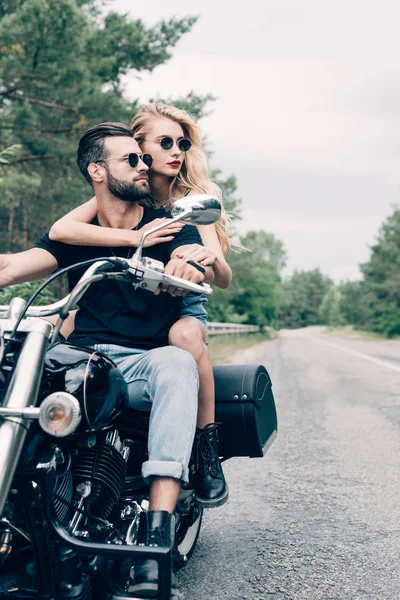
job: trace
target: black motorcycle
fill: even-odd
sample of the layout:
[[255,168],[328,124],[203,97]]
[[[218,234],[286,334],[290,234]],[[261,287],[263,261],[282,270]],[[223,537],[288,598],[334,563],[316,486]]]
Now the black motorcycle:
[[[170,600],[172,560],[177,569],[185,565],[194,550],[201,527],[202,508],[197,504],[191,484],[183,485],[175,512],[176,540],[173,548],[138,546],[137,537],[140,514],[149,508],[149,489],[140,476],[142,463],[147,459],[148,416],[142,412],[122,409],[128,392],[122,375],[113,362],[101,353],[60,341],[59,330],[63,319],[93,282],[108,277],[131,282],[134,286],[154,291],[162,284],[209,295],[210,288],[165,275],[160,262],[141,256],[144,239],[132,259],[108,258],[79,264],[88,268],[68,297],[50,306],[33,306],[37,293],[62,272],[50,276],[28,303],[15,297],[9,306],[0,306],[0,599],[81,600],[111,600],[117,592],[120,599],[126,590],[136,559],[155,559],[159,566],[159,600]],[[225,459],[236,456],[258,457],[263,455],[275,437],[277,429],[276,413],[269,375],[262,365],[214,366],[216,390],[216,418],[220,423],[220,454]],[[194,196],[174,204],[175,219],[193,223],[213,223],[219,215],[218,202],[207,196]],[[40,318],[52,314],[61,315],[56,327]]]

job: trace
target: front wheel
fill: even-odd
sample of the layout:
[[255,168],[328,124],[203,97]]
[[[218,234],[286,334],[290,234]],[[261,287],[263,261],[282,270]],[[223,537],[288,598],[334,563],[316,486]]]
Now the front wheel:
[[183,508],[178,502],[176,518],[177,516],[176,543],[174,557],[174,564],[177,569],[181,568],[186,565],[195,550],[201,527],[203,513],[203,509],[199,506],[193,496],[184,503]]

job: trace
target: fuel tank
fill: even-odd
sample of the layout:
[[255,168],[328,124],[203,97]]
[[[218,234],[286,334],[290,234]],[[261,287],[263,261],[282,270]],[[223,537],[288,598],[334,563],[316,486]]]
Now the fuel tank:
[[89,433],[110,424],[120,411],[123,404],[127,399],[127,386],[121,373],[112,360],[100,353],[91,349],[77,346],[67,342],[60,342],[54,346],[46,353],[44,370],[40,392],[41,400],[51,393],[59,391],[66,391],[73,395],[80,403],[82,415],[82,419],[76,433]]

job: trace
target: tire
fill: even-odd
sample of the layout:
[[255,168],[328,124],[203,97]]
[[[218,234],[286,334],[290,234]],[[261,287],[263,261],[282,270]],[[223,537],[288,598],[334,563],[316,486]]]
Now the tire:
[[177,569],[181,568],[187,564],[195,549],[200,532],[203,514],[203,509],[198,505],[193,495],[190,504],[189,511],[179,516],[177,520],[176,542],[175,551],[173,559],[176,570]]

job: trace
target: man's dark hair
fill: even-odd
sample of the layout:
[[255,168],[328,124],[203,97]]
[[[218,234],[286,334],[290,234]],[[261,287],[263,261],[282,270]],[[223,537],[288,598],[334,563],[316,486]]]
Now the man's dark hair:
[[88,172],[88,168],[89,164],[98,162],[106,157],[104,151],[104,139],[108,137],[122,136],[127,137],[133,137],[133,132],[129,127],[121,123],[106,122],[97,125],[89,129],[85,132],[80,140],[77,153],[77,163],[81,172],[90,185],[92,185],[92,180]]

